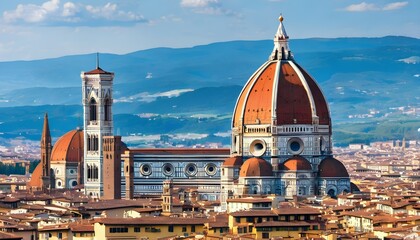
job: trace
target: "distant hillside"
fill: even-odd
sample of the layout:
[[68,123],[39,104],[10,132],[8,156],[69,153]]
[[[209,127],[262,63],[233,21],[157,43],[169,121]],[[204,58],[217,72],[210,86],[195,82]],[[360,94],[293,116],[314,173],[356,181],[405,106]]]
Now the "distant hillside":
[[[179,49],[167,48],[158,48],[134,52],[126,55],[101,54],[101,67],[116,74],[114,85],[114,109],[116,129],[120,130],[121,134],[140,133],[157,133],[163,129],[169,132],[191,131],[209,133],[230,130],[230,117],[240,90],[250,76],[270,55],[272,48],[272,40],[260,41],[232,41]],[[314,77],[320,85],[330,104],[331,115],[334,123],[339,125],[343,132],[335,136],[335,141],[339,142],[342,138],[349,142],[352,135],[362,130],[350,128],[347,122],[363,122],[368,123],[388,121],[414,121],[409,129],[413,130],[419,121],[415,114],[407,114],[404,109],[419,106],[418,88],[420,76],[420,39],[390,36],[381,38],[348,38],[322,39],[318,38],[291,40],[290,46],[298,63]],[[49,113],[54,130],[53,135],[58,136],[64,132],[82,126],[81,111],[81,85],[80,72],[92,70],[95,66],[95,54],[88,54],[41,60],[29,61],[0,62],[0,131],[3,137],[27,136],[36,139],[40,133],[40,122],[45,111]],[[159,117],[150,119],[137,116],[143,113],[158,114]],[[210,114],[214,117],[202,118],[197,122],[196,114]],[[381,137],[386,138],[387,134],[381,130]],[[374,134],[368,135],[367,139],[371,139]],[[366,132],[373,131],[371,127]]]

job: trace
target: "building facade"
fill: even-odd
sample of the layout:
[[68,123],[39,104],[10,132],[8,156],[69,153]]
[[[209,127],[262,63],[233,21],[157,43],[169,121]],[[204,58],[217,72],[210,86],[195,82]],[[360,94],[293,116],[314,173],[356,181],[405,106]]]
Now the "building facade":
[[[127,188],[132,190],[132,196],[149,195],[161,195],[163,188],[163,181],[170,179],[173,181],[173,186],[177,188],[188,189],[197,189],[200,199],[215,200],[219,198],[220,190],[220,169],[223,162],[229,155],[229,149],[198,149],[175,148],[171,149],[128,149],[122,154],[121,158],[124,162],[126,166],[123,171],[124,177],[122,177],[122,190]],[[122,193],[125,197],[127,189]]]

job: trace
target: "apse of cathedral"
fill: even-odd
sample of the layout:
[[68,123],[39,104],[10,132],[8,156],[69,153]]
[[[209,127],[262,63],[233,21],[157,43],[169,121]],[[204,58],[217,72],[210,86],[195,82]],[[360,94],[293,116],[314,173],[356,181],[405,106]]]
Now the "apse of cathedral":
[[326,99],[317,83],[295,60],[289,45],[289,39],[283,23],[283,17],[279,17],[280,23],[274,38],[274,48],[267,61],[252,74],[239,95],[232,116],[232,142],[231,149],[192,149],[184,148],[162,149],[141,149],[129,148],[121,141],[121,137],[113,136],[112,93],[114,74],[101,69],[98,63],[96,69],[81,74],[83,94],[84,129],[71,131],[60,138],[54,146],[49,157],[52,176],[43,176],[42,167],[48,167],[48,164],[39,165],[33,175],[32,179],[51,179],[50,187],[61,188],[71,188],[83,183],[85,193],[93,197],[116,198],[124,197],[133,198],[148,195],[161,195],[164,181],[170,179],[173,186],[185,191],[194,191],[200,199],[216,200],[220,198],[222,209],[228,199],[252,195],[275,195],[290,199],[296,196],[328,195],[333,196],[350,191],[350,177],[344,165],[332,156],[332,134],[330,113]]

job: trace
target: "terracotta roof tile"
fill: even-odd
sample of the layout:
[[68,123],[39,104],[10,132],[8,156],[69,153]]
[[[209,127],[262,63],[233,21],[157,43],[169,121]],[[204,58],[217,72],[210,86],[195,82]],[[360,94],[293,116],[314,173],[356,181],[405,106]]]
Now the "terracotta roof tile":
[[28,184],[28,187],[33,188],[41,188],[42,186],[42,164],[40,163],[39,162],[37,166],[34,170],[31,176],[31,178]]
[[328,157],[324,159],[323,159],[319,165],[318,167],[319,171],[319,177],[324,178],[324,177],[343,178],[348,178],[349,176],[347,170],[343,164],[343,163],[332,157]]
[[256,222],[255,227],[294,227],[305,226],[318,225],[318,223],[311,223],[304,221],[287,221],[289,222],[283,221],[267,221],[265,222],[257,223]]
[[231,216],[236,217],[258,216],[262,217],[277,216],[278,216],[274,211],[270,210],[246,210],[242,211],[239,211],[231,213],[230,214]]
[[225,160],[222,165],[223,166],[227,167],[240,166],[243,164],[243,160],[241,156],[232,156],[226,159]]
[[113,74],[113,73],[105,71],[99,67],[95,69],[88,72],[86,72],[84,73],[90,75],[95,74],[104,74],[109,75]]
[[271,164],[266,161],[266,160],[260,158],[252,157],[254,158],[247,159],[242,166],[240,170],[240,177],[258,177],[269,176],[273,176],[272,168]]
[[165,225],[169,224],[174,225],[183,225],[187,224],[192,225],[202,225],[207,222],[208,222],[208,218],[191,218],[169,217],[165,217],[161,216],[157,217],[152,217],[147,216],[139,218],[104,218],[96,219],[95,222],[110,225],[148,225],[152,224],[157,225]]
[[293,156],[281,164],[280,165],[280,170],[291,171],[299,171],[303,170],[308,171],[312,171],[312,169],[311,165],[309,161],[303,157],[299,156]]
[[58,140],[54,145],[51,155],[51,162],[58,162],[62,161],[73,162],[81,162],[83,157],[84,141],[84,134],[82,130],[73,130],[68,132],[58,139]]

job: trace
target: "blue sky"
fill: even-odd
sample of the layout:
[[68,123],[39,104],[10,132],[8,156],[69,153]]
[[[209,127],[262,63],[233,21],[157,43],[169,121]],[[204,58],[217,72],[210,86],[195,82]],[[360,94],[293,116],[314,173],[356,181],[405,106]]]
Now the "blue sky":
[[331,37],[377,37],[389,35],[400,35],[420,38],[420,0],[414,0],[302,0],[125,0],[121,1],[113,0],[25,0],[19,1],[5,0],[0,3],[0,61],[41,59],[68,55],[97,52],[102,52],[122,54],[134,51],[156,47],[187,47],[215,42],[234,40],[251,40],[270,39],[274,36],[278,23],[278,16],[282,13],[285,19],[284,23],[288,34],[292,38]]

